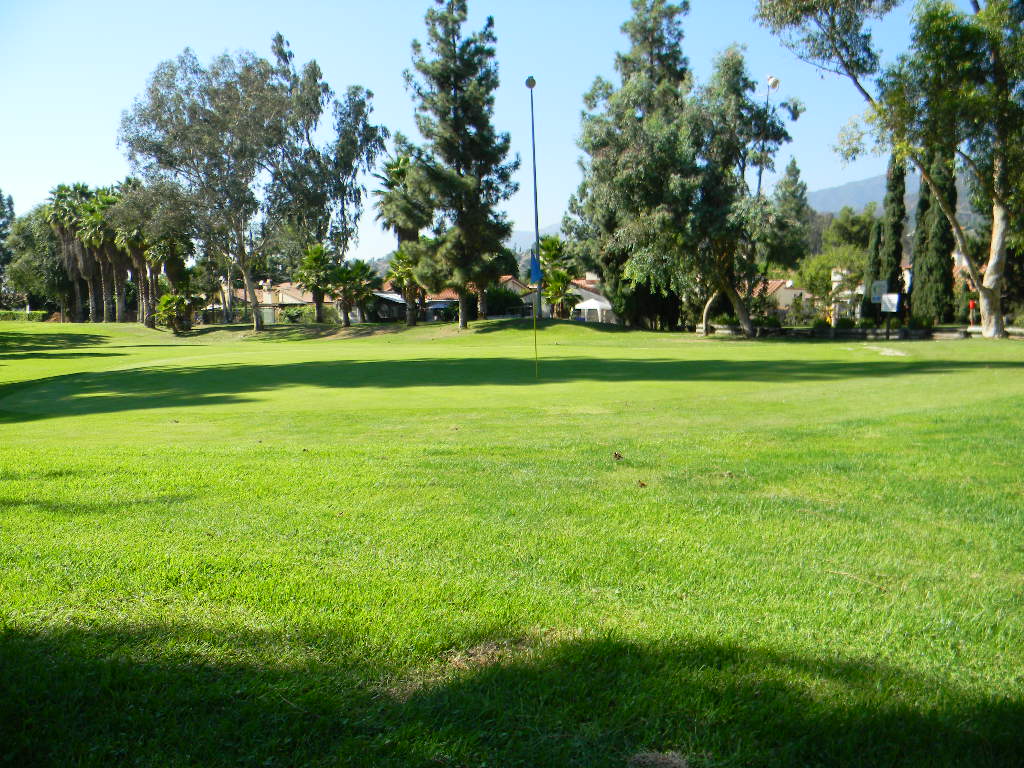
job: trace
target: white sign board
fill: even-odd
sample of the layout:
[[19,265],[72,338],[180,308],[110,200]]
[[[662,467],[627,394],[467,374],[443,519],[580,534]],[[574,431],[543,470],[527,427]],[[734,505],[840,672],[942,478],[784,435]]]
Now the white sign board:
[[897,313],[899,310],[899,300],[900,294],[896,293],[887,293],[882,295],[881,300],[881,311],[884,313]]
[[872,282],[870,291],[871,303],[878,304],[882,303],[882,296],[887,292],[888,288],[887,280],[877,280]]

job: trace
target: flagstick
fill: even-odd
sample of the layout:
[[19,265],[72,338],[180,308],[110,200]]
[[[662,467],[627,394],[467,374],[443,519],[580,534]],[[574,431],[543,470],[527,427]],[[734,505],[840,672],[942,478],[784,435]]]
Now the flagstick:
[[[539,381],[539,359],[537,335],[537,318],[542,308],[542,275],[540,271],[538,194],[537,189],[537,170],[533,90],[536,84],[536,79],[532,75],[527,78],[525,83],[530,92],[531,139],[533,168],[535,241],[534,256],[536,261],[531,263],[531,272],[536,264],[537,301],[535,305],[534,318],[535,372],[535,376]],[[535,276],[531,273],[531,279]]]

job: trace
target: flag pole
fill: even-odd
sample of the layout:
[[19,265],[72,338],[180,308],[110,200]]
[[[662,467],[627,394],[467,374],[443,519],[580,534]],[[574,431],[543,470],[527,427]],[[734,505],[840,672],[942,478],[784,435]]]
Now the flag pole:
[[532,75],[527,78],[525,83],[530,92],[531,141],[532,153],[535,239],[533,257],[531,261],[531,279],[535,280],[537,288],[537,295],[533,313],[535,360],[535,376],[539,381],[539,359],[537,333],[537,321],[542,305],[542,274],[540,268],[539,237],[539,224],[536,151],[533,89],[537,82]]

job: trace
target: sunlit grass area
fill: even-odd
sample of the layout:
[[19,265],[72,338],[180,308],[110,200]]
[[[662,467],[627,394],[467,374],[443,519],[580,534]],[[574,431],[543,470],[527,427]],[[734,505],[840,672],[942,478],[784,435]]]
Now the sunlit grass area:
[[136,327],[0,323],[0,761],[15,765],[239,765],[478,766],[1019,765],[1024,751],[1024,487],[1020,469],[1024,415],[1024,343],[972,341],[903,343],[718,341],[559,323],[540,328],[540,379],[535,379],[532,328],[494,321],[461,333],[451,326],[379,329],[277,328],[254,338],[244,327],[198,331],[185,339]]

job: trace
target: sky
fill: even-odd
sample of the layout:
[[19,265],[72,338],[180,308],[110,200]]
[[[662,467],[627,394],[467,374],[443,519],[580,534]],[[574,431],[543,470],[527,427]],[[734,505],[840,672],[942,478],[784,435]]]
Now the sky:
[[[340,93],[349,85],[360,84],[374,92],[374,120],[415,139],[414,107],[402,76],[410,66],[410,41],[425,38],[423,17],[430,0],[329,1],[179,0],[158,3],[147,0],[0,0],[0,191],[12,195],[18,215],[45,201],[50,189],[60,183],[113,184],[131,171],[116,137],[122,114],[141,93],[157,64],[191,47],[204,62],[225,51],[251,50],[269,59],[271,38],[279,30],[290,43],[298,65],[315,58],[333,89]],[[614,79],[614,54],[627,46],[619,27],[630,15],[630,0],[469,0],[470,28],[479,28],[488,14],[495,18],[501,86],[496,96],[495,125],[512,136],[512,151],[521,157],[518,192],[505,207],[517,230],[532,230],[533,214],[528,76],[535,76],[539,218],[542,229],[560,223],[569,197],[580,182],[578,139],[583,96],[598,75]],[[707,79],[716,55],[734,43],[745,47],[749,72],[762,84],[772,74],[782,82],[772,98],[799,98],[808,110],[790,129],[793,140],[777,157],[779,170],[794,156],[811,191],[884,173],[885,157],[867,157],[845,167],[832,149],[840,128],[865,108],[850,83],[834,75],[823,74],[799,60],[753,21],[754,0],[692,0],[690,13],[684,20],[684,50],[699,83]],[[906,3],[874,29],[886,61],[907,48],[910,4]],[[364,215],[353,257],[380,258],[395,247],[392,236],[381,231],[371,215]]]

